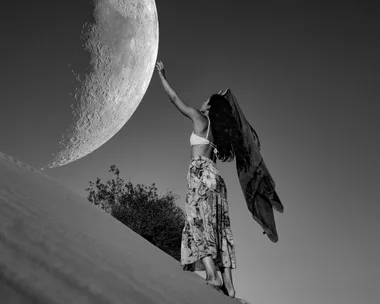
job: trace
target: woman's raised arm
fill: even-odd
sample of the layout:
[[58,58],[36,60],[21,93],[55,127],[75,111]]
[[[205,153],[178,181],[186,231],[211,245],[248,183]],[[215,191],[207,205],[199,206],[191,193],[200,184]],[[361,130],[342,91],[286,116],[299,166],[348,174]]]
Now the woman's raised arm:
[[164,65],[161,61],[157,61],[156,66],[159,75],[164,89],[168,96],[170,100],[177,108],[181,113],[195,122],[202,121],[204,117],[200,111],[196,109],[191,107],[184,102],[179,98],[177,94],[168,82],[165,73]]

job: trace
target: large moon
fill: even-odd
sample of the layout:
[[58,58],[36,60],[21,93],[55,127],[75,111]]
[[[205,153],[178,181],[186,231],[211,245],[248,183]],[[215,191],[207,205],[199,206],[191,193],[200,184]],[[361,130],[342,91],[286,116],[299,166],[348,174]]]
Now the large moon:
[[62,149],[57,153],[53,154],[53,159],[45,167],[52,168],[62,166],[79,159],[92,152],[105,143],[117,133],[131,117],[145,94],[153,74],[158,50],[158,21],[156,5],[154,0],[94,0],[94,21],[86,25],[83,32],[85,50],[90,53],[89,70],[82,79],[77,79],[78,85],[74,94],[75,102],[72,106],[73,110],[73,120],[64,134],[60,143]]

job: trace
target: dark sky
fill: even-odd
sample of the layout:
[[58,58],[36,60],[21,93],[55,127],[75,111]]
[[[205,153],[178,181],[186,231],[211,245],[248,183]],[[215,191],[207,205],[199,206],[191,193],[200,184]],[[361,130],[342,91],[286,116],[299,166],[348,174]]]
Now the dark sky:
[[[374,303],[380,298],[379,253],[379,199],[378,194],[380,145],[378,140],[379,124],[380,68],[379,11],[365,2],[277,1],[156,0],[160,29],[159,58],[164,62],[169,80],[182,99],[197,108],[212,94],[228,86],[235,93],[247,118],[261,139],[263,157],[277,185],[277,190],[285,207],[285,214],[275,213],[280,242],[272,245],[247,211],[233,163],[217,163],[227,184],[232,227],[236,244],[238,268],[233,273],[238,296],[256,303],[310,304],[331,303],[339,304]],[[87,63],[81,55],[80,33],[84,22],[92,16],[90,1],[44,1],[9,2],[3,5],[1,23],[1,67],[0,150],[38,168],[49,161],[71,119],[71,96],[74,81],[70,67],[83,68]],[[189,166],[191,122],[177,111],[163,92],[158,77],[154,74],[148,90],[132,118],[109,142],[84,158],[60,168],[44,171],[84,197],[89,181],[98,178],[107,179],[109,166],[115,163],[124,179],[148,185],[155,182],[161,192],[171,189],[182,197],[177,204],[184,206],[187,170]]]

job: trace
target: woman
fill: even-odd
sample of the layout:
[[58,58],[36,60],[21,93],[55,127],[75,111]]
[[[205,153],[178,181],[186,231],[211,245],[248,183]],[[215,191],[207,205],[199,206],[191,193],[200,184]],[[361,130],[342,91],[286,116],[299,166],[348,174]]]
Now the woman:
[[[193,121],[193,132],[190,137],[191,151],[191,161],[187,177],[188,185],[186,204],[186,223],[182,234],[181,257],[181,264],[184,270],[191,271],[206,270],[206,283],[231,297],[235,297],[235,291],[232,278],[231,270],[236,268],[235,249],[230,224],[226,186],[216,167],[216,159],[223,161],[232,161],[236,156],[238,152],[243,150],[241,146],[243,142],[241,133],[238,129],[235,119],[231,114],[231,108],[227,100],[220,95],[214,94],[203,104],[199,110],[191,107],[181,100],[166,79],[164,66],[161,61],[157,61],[156,66],[164,89],[172,102],[182,114]],[[217,270],[221,271],[223,282],[218,274]],[[239,157],[238,163],[244,163]]]

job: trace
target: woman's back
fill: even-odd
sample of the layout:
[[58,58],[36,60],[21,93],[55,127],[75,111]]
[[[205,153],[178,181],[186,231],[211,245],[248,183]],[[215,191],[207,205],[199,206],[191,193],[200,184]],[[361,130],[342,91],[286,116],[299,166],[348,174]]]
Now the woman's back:
[[[191,140],[195,141],[191,146],[191,158],[198,156],[204,156],[216,162],[216,157],[213,152],[213,148],[211,144],[206,142],[213,142],[213,137],[208,117],[205,116],[202,122],[194,125],[194,129],[191,135]],[[197,141],[201,142],[203,143],[197,143]]]

